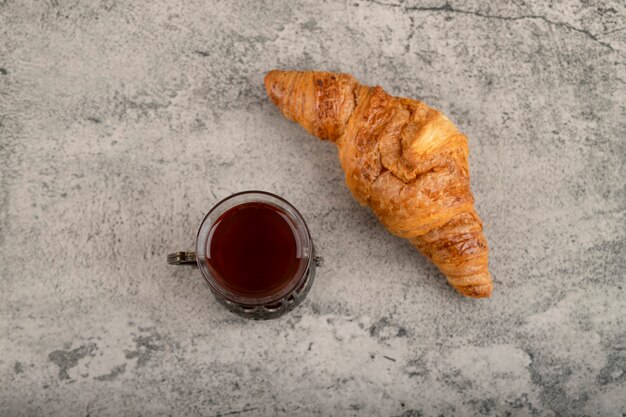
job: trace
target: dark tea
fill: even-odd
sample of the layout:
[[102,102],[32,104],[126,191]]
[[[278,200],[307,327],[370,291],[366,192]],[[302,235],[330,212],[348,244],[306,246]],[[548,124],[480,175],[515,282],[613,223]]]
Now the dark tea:
[[195,245],[195,251],[168,253],[167,262],[173,265],[197,265],[217,301],[235,314],[248,319],[270,319],[278,317],[292,310],[304,300],[313,284],[316,269],[321,263],[321,259],[315,255],[315,249],[306,222],[296,208],[283,198],[265,191],[244,191],[225,198],[211,208],[204,218],[198,230]]
[[215,279],[224,287],[237,296],[249,298],[264,298],[277,293],[286,287],[299,271],[303,254],[297,231],[289,217],[281,208],[264,202],[247,202],[231,208],[222,214],[213,224],[208,234],[206,252],[208,266]]

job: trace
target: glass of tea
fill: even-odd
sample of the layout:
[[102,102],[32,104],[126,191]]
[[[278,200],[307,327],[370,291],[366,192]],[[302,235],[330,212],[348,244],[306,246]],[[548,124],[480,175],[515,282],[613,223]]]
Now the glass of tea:
[[314,246],[307,225],[299,212],[288,202],[279,196],[263,191],[245,191],[226,198],[213,207],[204,218],[197,233],[196,252],[178,252],[167,255],[168,264],[179,265],[197,265],[217,300],[236,314],[250,319],[266,319],[278,317],[294,308],[305,298],[313,282],[316,268],[321,262],[321,258],[315,256]]

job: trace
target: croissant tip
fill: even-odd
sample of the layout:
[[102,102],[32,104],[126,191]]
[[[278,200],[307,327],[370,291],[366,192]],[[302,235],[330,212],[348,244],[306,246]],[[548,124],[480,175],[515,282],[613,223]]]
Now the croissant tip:
[[473,285],[460,287],[456,287],[456,290],[463,295],[468,297],[475,298],[490,298],[492,294],[493,287],[492,283],[481,285]]
[[278,101],[283,94],[283,86],[280,81],[280,77],[285,72],[283,71],[275,69],[268,71],[264,78],[264,84],[268,95],[274,104],[278,104]]
[[268,80],[272,79],[273,78],[278,75],[281,71],[276,69],[272,69],[265,74],[264,80],[267,85]]

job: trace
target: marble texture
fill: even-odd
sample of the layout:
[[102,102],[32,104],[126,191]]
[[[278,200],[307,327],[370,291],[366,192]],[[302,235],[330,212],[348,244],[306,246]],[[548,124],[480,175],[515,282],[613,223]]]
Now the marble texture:
[[[45,1],[1,0],[0,5],[0,416],[452,416],[625,416],[626,404],[626,6],[623,1],[575,0],[560,1],[390,0],[225,2],[159,0]],[[405,242],[388,234],[369,211],[357,205],[346,188],[333,146],[316,140],[282,117],[266,97],[262,85],[263,73],[273,68],[342,70],[396,94],[419,98],[444,111],[470,137],[472,186],[490,245],[495,288],[492,300],[465,300],[447,286],[443,277]],[[170,251],[191,248],[202,215],[219,199],[245,189],[264,189],[284,196],[303,212],[325,263],[306,302],[295,311],[275,321],[251,322],[237,318],[215,302],[197,271],[167,266],[164,257]]]

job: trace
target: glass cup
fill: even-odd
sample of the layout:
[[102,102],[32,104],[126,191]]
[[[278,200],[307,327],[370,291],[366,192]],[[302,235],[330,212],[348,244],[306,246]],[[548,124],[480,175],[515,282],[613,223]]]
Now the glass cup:
[[[315,256],[315,249],[307,225],[299,212],[288,202],[279,196],[263,191],[245,191],[227,197],[214,206],[205,217],[201,224],[197,234],[195,252],[175,252],[167,256],[167,262],[172,265],[190,265],[197,266],[207,282],[217,301],[233,312],[243,317],[251,319],[269,319],[278,317],[291,310],[303,301],[310,289],[314,279],[316,267],[322,264],[322,258]],[[286,217],[293,227],[294,236],[301,250],[301,260],[298,271],[290,279],[287,284],[272,294],[259,298],[244,296],[232,292],[214,276],[208,262],[208,250],[210,243],[210,231],[218,219],[231,208],[250,202],[268,204],[274,206]]]

